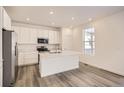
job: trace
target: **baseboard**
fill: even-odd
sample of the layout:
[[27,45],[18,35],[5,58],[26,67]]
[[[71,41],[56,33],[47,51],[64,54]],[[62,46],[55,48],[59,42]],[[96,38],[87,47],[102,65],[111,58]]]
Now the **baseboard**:
[[18,65],[18,67],[26,66],[37,65],[39,63],[32,63],[30,64]]
[[124,77],[124,75],[120,73],[111,71],[97,66],[95,65],[90,64],[82,62],[81,60],[80,63],[82,63],[87,66],[88,66],[88,65],[98,69],[112,73],[120,76]]

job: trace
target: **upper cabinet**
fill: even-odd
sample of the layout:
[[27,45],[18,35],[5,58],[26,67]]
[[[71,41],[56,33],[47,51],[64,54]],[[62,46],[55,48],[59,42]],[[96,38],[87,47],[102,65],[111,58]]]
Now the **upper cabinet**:
[[23,27],[13,26],[12,28],[16,33],[17,38],[17,42],[20,44],[36,44],[37,42],[37,30],[35,29]]
[[56,44],[60,43],[60,32],[58,31],[49,31],[49,44]]
[[5,10],[4,8],[3,10],[3,27],[8,30],[11,30],[11,20],[6,11]]
[[37,31],[37,37],[40,38],[48,38],[49,31],[48,30],[44,30],[40,29]]
[[56,44],[60,43],[60,35],[59,31],[45,30],[41,30],[37,31],[37,37],[40,38],[48,38],[49,40],[49,44]]
[[12,29],[16,32],[17,36],[16,34],[17,38],[17,40],[19,44],[37,44],[37,39],[40,38],[48,38],[49,40],[49,44],[56,44],[60,43],[60,31],[47,30],[34,28],[26,27],[16,26],[12,26]]

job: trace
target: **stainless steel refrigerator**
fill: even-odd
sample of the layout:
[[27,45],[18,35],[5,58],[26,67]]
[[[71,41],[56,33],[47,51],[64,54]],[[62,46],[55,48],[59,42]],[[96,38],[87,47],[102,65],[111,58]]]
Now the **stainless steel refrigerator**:
[[16,54],[16,35],[14,31],[10,31],[3,29],[3,86],[6,87],[13,86],[14,83],[16,79],[17,71],[17,67],[18,63],[17,65]]

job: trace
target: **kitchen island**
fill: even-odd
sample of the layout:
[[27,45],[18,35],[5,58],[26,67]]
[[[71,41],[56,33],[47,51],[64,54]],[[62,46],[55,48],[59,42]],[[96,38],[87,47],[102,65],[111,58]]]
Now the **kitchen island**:
[[73,51],[62,51],[61,53],[57,53],[43,52],[39,53],[39,70],[41,77],[43,77],[59,73],[70,70],[79,68],[79,56],[81,53]]

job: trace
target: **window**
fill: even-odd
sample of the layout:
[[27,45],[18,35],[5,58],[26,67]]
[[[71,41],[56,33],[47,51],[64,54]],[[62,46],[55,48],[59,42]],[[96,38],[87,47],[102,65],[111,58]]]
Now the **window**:
[[85,37],[84,35],[85,38],[83,39],[84,41],[83,45],[84,43],[84,54],[89,55],[94,55],[95,51],[95,37],[94,33],[95,31],[93,27],[89,27],[91,28],[87,28],[83,30]]

